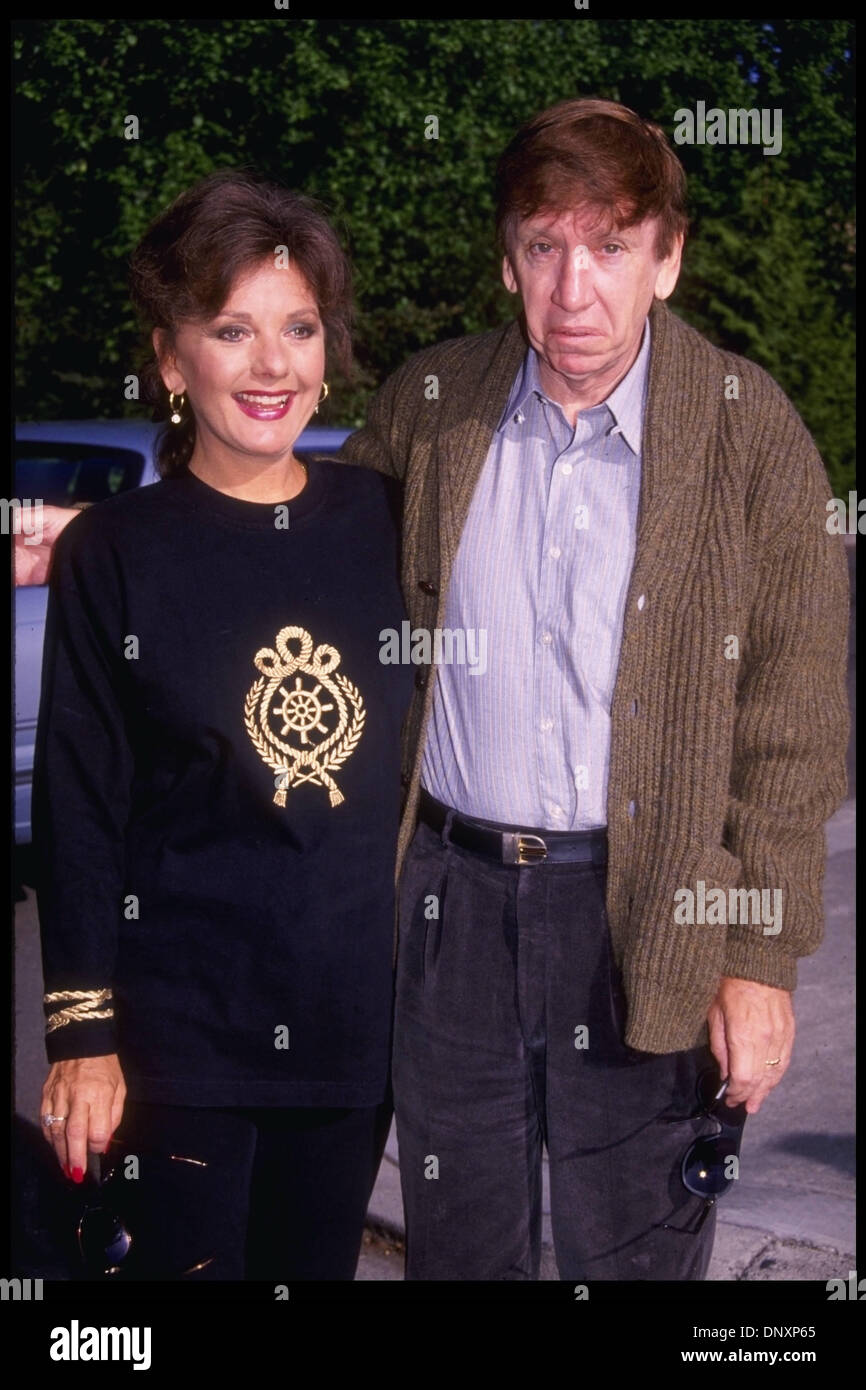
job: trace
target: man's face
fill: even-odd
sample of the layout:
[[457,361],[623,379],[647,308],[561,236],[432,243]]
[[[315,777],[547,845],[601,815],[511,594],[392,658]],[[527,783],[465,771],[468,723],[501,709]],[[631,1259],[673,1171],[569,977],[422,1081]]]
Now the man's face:
[[622,232],[612,231],[591,208],[563,213],[539,213],[519,221],[510,234],[508,252],[503,261],[503,279],[508,291],[521,295],[530,342],[540,356],[542,383],[555,399],[562,394],[596,394],[601,401],[628,369],[638,352],[645,319],[655,296],[662,299],[671,294],[678,277],[683,239],[679,238],[669,258],[659,262],[655,255],[656,218],[647,220]]

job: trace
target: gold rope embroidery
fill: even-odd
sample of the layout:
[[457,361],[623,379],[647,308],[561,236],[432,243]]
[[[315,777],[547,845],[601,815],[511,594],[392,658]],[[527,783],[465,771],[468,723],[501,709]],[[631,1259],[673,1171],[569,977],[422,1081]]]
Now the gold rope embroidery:
[[44,1005],[64,1003],[68,1006],[47,1015],[46,1032],[51,1032],[72,1022],[108,1019],[113,1017],[113,1008],[104,1009],[100,1007],[112,998],[112,989],[107,988],[99,990],[80,990],[58,991],[44,995]]
[[[244,724],[260,757],[279,777],[273,803],[285,807],[288,788],[307,782],[327,788],[331,807],[343,803],[344,797],[330,773],[338,769],[355,750],[364,728],[366,713],[360,692],[344,675],[335,673],[342,657],[335,648],[325,643],[313,650],[313,638],[301,627],[287,626],[275,638],[276,651],[265,647],[256,652],[254,664],[263,674],[248,691],[244,707]],[[282,723],[280,734],[297,734],[301,747],[291,745],[275,734],[269,723],[271,718]],[[299,672],[315,679],[313,690],[305,689]],[[330,732],[324,715],[331,711],[336,726]],[[325,735],[319,741],[310,738],[311,730]],[[289,642],[299,642],[298,652],[291,649]],[[290,677],[294,676],[294,688],[286,688]]]

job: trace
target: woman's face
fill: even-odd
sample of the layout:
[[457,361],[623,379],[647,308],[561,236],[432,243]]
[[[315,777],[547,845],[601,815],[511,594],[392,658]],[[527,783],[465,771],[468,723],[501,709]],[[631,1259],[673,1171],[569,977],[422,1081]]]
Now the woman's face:
[[170,349],[161,330],[154,330],[153,341],[167,390],[185,395],[196,420],[196,455],[212,459],[228,453],[272,463],[291,453],[293,445],[308,422],[320,398],[325,364],[324,330],[312,290],[294,265],[279,269],[269,260],[236,280],[221,312],[208,322],[183,322]]

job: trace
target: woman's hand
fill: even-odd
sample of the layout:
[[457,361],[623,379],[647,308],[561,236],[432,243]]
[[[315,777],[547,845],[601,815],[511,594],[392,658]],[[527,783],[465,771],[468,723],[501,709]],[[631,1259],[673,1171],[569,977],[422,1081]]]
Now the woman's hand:
[[[89,1152],[105,1153],[112,1134],[120,1122],[127,1091],[117,1055],[111,1055],[64,1060],[53,1064],[42,1090],[41,1113],[45,1138],[52,1145],[65,1175],[76,1182],[83,1181]],[[43,1122],[48,1114],[66,1118],[47,1127]]]

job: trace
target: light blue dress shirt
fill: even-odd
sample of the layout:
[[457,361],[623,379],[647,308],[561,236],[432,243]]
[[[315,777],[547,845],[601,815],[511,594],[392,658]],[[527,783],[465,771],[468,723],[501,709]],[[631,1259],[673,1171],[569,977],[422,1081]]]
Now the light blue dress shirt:
[[466,642],[443,645],[442,654],[467,652],[467,660],[444,660],[439,664],[422,767],[421,784],[440,801],[466,815],[527,828],[574,830],[605,826],[610,742],[610,709],[620,651],[624,606],[634,558],[640,490],[642,433],[650,352],[650,326],[647,320],[639,353],[628,373],[604,402],[579,414],[575,429],[541,387],[536,352],[529,348],[492,441],[461,538],[446,600],[446,630],[464,630]]

